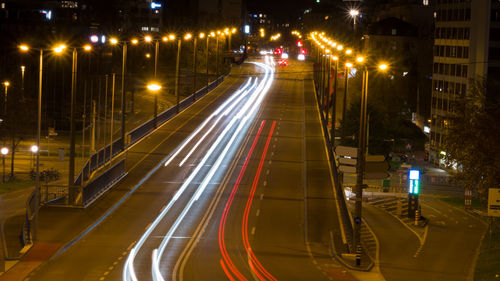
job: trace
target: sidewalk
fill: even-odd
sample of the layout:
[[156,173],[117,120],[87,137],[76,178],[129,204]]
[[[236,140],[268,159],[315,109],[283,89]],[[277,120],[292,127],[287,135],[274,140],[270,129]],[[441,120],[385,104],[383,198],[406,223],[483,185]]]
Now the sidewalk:
[[[0,280],[22,280],[33,270],[57,252],[62,252],[83,237],[108,216],[140,186],[140,180],[149,172],[165,157],[166,149],[172,149],[181,143],[184,134],[188,129],[201,123],[205,116],[202,112],[211,105],[213,101],[226,93],[228,88],[235,86],[236,78],[229,77],[213,91],[158,128],[148,136],[136,143],[109,164],[108,168],[115,162],[125,158],[128,175],[118,183],[119,187],[110,190],[92,205],[85,209],[80,209],[42,206],[39,212],[37,242],[27,255],[22,258],[18,263],[0,278]],[[160,146],[163,153],[154,153]],[[179,135],[174,134],[179,131]]]

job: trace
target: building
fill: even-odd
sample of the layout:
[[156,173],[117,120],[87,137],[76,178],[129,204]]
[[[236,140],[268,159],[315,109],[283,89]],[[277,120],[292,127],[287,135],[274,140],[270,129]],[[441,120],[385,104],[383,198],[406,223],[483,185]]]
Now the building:
[[491,0],[438,0],[436,4],[435,16],[435,29],[434,52],[431,109],[430,159],[437,164],[444,164],[443,158],[446,154],[443,147],[449,123],[448,116],[453,110],[453,101],[456,96],[466,93],[473,79],[498,79],[500,75],[500,2]]

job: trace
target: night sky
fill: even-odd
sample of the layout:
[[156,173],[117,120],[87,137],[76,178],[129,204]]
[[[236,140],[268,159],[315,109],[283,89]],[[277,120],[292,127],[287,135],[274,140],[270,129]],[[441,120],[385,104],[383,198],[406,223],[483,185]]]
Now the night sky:
[[249,12],[261,12],[269,14],[273,16],[273,18],[283,20],[290,20],[294,19],[305,9],[309,7],[314,3],[313,0],[271,0],[273,1],[265,0],[248,0],[247,3]]

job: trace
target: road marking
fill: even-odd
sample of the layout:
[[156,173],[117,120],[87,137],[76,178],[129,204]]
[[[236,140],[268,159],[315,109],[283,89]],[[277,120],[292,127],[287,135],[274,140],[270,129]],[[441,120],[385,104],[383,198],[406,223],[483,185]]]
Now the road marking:
[[272,151],[271,156],[274,156],[274,152],[273,153]]
[[417,258],[418,256],[421,252],[423,248],[424,244],[425,243],[428,232],[429,227],[430,226],[426,225],[423,237],[420,241],[420,245],[416,252],[414,256],[414,258]]
[[260,198],[260,200],[262,200],[264,195],[265,194],[261,193]]
[[122,257],[123,256],[127,255],[127,251],[126,251],[122,253]]
[[256,213],[257,218],[260,214],[260,210],[259,208],[256,212]]
[[123,256],[121,256],[117,259],[120,260],[124,259],[123,258]]
[[430,209],[441,215],[443,213],[438,210],[425,203],[422,203],[420,204],[425,206],[425,207]]
[[[129,250],[135,245],[136,241],[134,241],[127,247],[127,251],[131,251]],[[124,252],[123,255],[124,255],[128,252]]]
[[273,148],[277,147],[275,146],[277,145],[273,144]]
[[271,170],[267,169],[266,174],[267,175],[269,175],[270,171]]
[[267,181],[264,181],[263,184],[264,187],[267,186]]
[[104,278],[106,277],[102,277],[98,280],[102,280],[101,281],[106,279]]
[[107,276],[109,273],[109,271],[105,271],[107,272],[104,272],[104,276]]
[[119,263],[116,261],[112,263],[114,264],[112,265],[116,265],[115,266]]
[[110,271],[114,269],[113,268],[115,267],[112,266],[108,267],[109,272]]
[[252,227],[251,234],[252,235],[256,234],[255,233],[256,227]]

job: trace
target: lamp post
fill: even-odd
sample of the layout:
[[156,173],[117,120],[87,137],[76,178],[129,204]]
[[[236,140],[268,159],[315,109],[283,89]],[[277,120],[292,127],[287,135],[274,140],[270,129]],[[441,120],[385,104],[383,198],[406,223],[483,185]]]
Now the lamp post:
[[[179,106],[180,102],[179,89],[179,83],[180,73],[179,75],[180,69],[180,59],[182,43],[182,37],[179,37],[178,40],[177,54],[176,63],[175,85],[175,92],[177,103],[176,110],[178,114],[180,110]],[[184,40],[188,40],[192,38],[192,34],[188,33],[184,35]]]
[[216,65],[216,72],[215,70],[216,75],[216,79],[218,79],[219,75],[219,65],[218,61],[219,57],[219,35],[222,33],[219,31],[217,31],[216,38],[216,61],[215,59]]
[[3,168],[2,179],[2,183],[5,183],[5,158],[9,151],[10,150],[6,147],[4,147],[0,149],[2,156]]
[[30,149],[32,154],[31,157],[31,165],[29,166],[33,166],[34,164],[34,159],[33,161],[34,156],[37,152],[38,150],[38,146],[34,145],[32,145]]
[[4,115],[7,116],[7,104],[8,92],[8,88],[10,85],[11,84],[7,81],[3,82],[3,84],[5,89],[4,102]]
[[208,93],[208,86],[210,81],[209,76],[209,38],[215,36],[215,33],[213,32],[209,33],[211,34],[207,34],[206,45],[206,75],[207,91]]
[[[69,167],[68,186],[71,191],[74,185],[75,163],[75,116],[76,94],[77,82],[78,48],[73,48],[72,57],[72,76],[71,80],[70,117],[70,152]],[[88,45],[83,46],[84,51],[88,52],[92,50],[92,46]],[[64,50],[64,48],[60,50],[53,49],[55,52],[60,53]],[[73,198],[70,195],[70,203]],[[72,191],[70,194],[75,195]]]
[[356,31],[356,19],[359,14],[359,11],[354,9],[352,9],[349,11],[349,15],[353,18],[353,30]]
[[24,89],[25,67],[24,65],[22,66],[21,67],[21,95],[22,93],[21,97],[24,102],[25,95],[24,94],[25,90]]
[[147,85],[147,89],[154,94],[154,126],[156,129],[157,125],[157,93],[160,89],[161,91],[162,86],[155,82],[152,82]]
[[[355,212],[354,210],[355,221],[360,221],[362,214],[362,202],[363,182],[365,166],[365,152],[367,133],[367,105],[369,73],[367,65],[364,66],[361,99],[360,122],[358,141],[358,149],[357,172],[355,191],[356,195],[355,202]],[[361,224],[355,222],[353,236],[353,245],[356,250],[360,247],[360,238]],[[380,64],[377,68],[380,70],[384,71],[388,68],[387,64]],[[364,63],[364,58],[359,56],[356,60],[360,63]]]
[[[36,144],[37,148],[36,155],[36,160],[35,183],[35,189],[33,195],[35,203],[33,218],[33,240],[37,240],[37,226],[38,210],[40,202],[39,197],[40,180],[39,166],[40,150],[41,122],[42,98],[43,64],[43,59],[44,49],[38,49],[39,53],[39,74],[38,97],[37,120],[37,133]],[[66,47],[65,45],[61,44],[52,50],[57,54],[62,52]],[[23,52],[28,52],[31,48],[27,45],[23,44],[18,47]]]
[[346,119],[345,121],[346,115],[346,107],[347,103],[346,102],[348,87],[348,82],[350,70],[353,66],[353,64],[349,62],[346,62],[345,64],[344,77],[345,81],[344,90],[343,100],[342,115],[342,121],[343,123],[341,133],[341,141],[342,145],[345,145],[345,140],[346,134],[345,130],[346,124]]
[[[197,38],[198,37],[194,36],[193,45],[193,71],[192,69],[193,75],[193,102],[196,98],[195,99],[196,88],[196,65],[197,61],[196,57],[197,45]],[[200,34],[199,35],[200,39],[202,39],[203,38],[201,34],[205,35],[202,33]]]
[[331,118],[332,128],[330,134],[330,138],[333,146],[335,146],[335,133],[336,113],[336,109],[337,89],[337,85],[338,67],[339,59],[337,56],[333,56],[332,58],[335,62],[334,78],[334,82],[333,93],[331,103],[332,101],[332,120]]
[[[127,58],[127,43],[126,41],[122,41],[122,60],[121,83],[121,133],[122,145],[121,149],[124,150],[125,148],[125,113],[126,109],[125,90],[125,78]],[[110,42],[112,45],[116,45],[119,43],[118,39],[113,37],[114,38],[110,38]],[[113,134],[113,132],[110,133]]]

